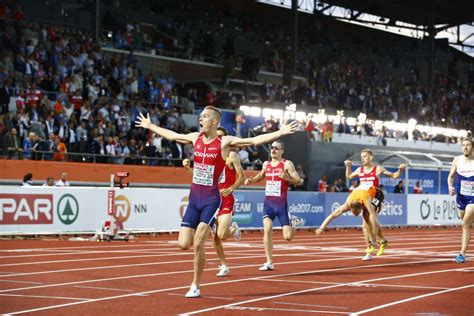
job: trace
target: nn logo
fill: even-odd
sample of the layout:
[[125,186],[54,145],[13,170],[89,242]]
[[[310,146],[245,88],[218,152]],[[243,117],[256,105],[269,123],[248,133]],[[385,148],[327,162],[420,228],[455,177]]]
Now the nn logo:
[[79,204],[77,200],[73,195],[69,194],[65,194],[59,199],[57,206],[57,214],[61,222],[66,225],[69,225],[75,222],[79,214]]

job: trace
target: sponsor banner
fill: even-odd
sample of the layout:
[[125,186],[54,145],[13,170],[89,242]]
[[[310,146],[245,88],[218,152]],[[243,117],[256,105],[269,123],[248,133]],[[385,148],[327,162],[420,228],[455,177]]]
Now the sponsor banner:
[[[299,220],[299,226],[316,226],[320,224],[324,218],[324,194],[316,192],[288,192],[288,209],[290,214],[290,218],[297,217]],[[261,228],[263,225],[262,220],[265,195],[264,191],[237,191],[233,194],[236,200],[234,207],[234,219],[242,228]],[[279,226],[278,219],[275,219],[274,226]]]
[[429,194],[425,195],[408,195],[408,206],[410,210],[408,217],[408,225],[444,225],[459,224],[461,222],[455,200],[455,197],[447,195],[434,195]]
[[[385,200],[381,211],[379,214],[379,220],[382,225],[406,225],[407,221],[407,206],[406,195],[402,194],[385,194]],[[344,203],[350,193],[328,193],[326,196],[325,216],[327,217]],[[355,226],[362,225],[362,216],[355,217],[351,212],[345,212],[345,213],[332,221],[329,227],[344,226]]]
[[95,231],[99,229],[103,221],[111,219],[110,212],[116,220],[123,222],[125,230],[179,230],[181,219],[188,202],[188,190],[184,189],[117,189],[111,190],[106,188],[50,187],[17,187],[3,186],[0,196],[0,234],[13,233],[69,232],[84,231]]
[[[448,172],[441,172],[441,182],[439,182],[439,172],[434,170],[411,169],[411,167],[408,171],[408,193],[413,193],[413,189],[417,181],[419,181],[423,189],[423,193],[434,194],[438,194],[438,187],[440,184],[441,194],[448,193],[447,184],[446,180]],[[382,176],[380,180],[380,184],[383,184],[388,192],[392,192],[397,184],[401,179],[405,183],[405,173],[403,173],[401,177],[397,179],[393,179],[385,176]],[[391,168],[385,168],[391,172],[395,172],[399,169]]]

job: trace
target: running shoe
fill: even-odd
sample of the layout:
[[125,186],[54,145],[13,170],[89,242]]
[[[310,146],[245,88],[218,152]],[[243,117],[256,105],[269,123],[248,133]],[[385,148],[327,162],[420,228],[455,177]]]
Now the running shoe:
[[373,245],[372,244],[367,247],[365,252],[368,254],[372,254],[373,253],[375,249]]
[[266,263],[260,267],[259,270],[262,271],[269,271],[274,269],[274,267],[273,263]]
[[239,227],[237,223],[238,222],[232,222],[231,227],[235,227],[235,230],[233,235],[235,240],[238,241],[240,240],[241,236],[241,232]]
[[303,225],[303,219],[299,217],[293,216],[292,216],[290,220],[290,223],[293,228],[297,228],[296,227],[301,225],[302,223]]
[[465,263],[465,255],[464,255],[460,253],[461,254],[458,254],[455,258],[455,262],[460,263]]
[[385,249],[388,245],[388,241],[386,240],[382,241],[384,242],[380,242],[380,244],[379,249],[376,255],[377,256],[379,256],[383,255]]
[[186,293],[185,297],[188,298],[195,298],[200,297],[200,289],[193,284],[190,288],[188,292]]
[[219,272],[215,275],[219,277],[223,277],[229,274],[230,272],[229,268],[225,265],[221,265],[220,268]]
[[370,253],[366,253],[366,255],[360,260],[364,261],[368,261],[372,260],[372,255]]

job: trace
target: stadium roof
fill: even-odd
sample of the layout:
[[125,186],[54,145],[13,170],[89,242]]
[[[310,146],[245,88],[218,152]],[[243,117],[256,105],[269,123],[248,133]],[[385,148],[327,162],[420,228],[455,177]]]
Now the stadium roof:
[[[439,154],[415,152],[395,151],[372,149],[374,156],[374,164],[381,164],[387,167],[393,167],[397,168],[401,163],[405,164],[410,168],[414,168],[444,170],[450,170],[452,162],[455,156],[446,154]],[[356,153],[347,159],[352,160],[355,166],[361,166],[360,157],[360,153]]]
[[417,25],[429,25],[431,12],[433,15],[433,25],[448,24],[452,26],[474,22],[474,1],[456,0],[445,1],[437,0],[419,0],[415,1],[409,0],[399,0],[395,1],[385,0],[322,0],[320,6],[324,3],[330,5],[334,5],[357,11],[385,17],[394,21],[400,21]]

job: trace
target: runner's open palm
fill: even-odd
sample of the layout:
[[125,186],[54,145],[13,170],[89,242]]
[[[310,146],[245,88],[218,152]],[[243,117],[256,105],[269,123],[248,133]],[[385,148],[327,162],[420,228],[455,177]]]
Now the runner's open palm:
[[294,121],[288,124],[283,125],[280,130],[283,135],[291,134],[295,132],[298,125],[298,122],[296,121]]
[[140,113],[135,122],[136,125],[134,126],[138,127],[149,128],[151,124],[151,122],[148,112],[146,117],[141,113]]

